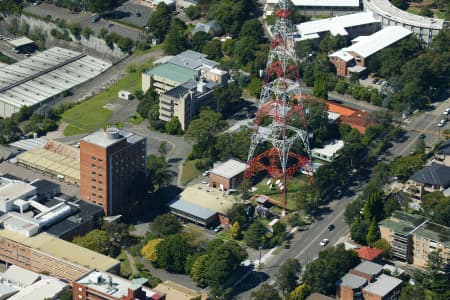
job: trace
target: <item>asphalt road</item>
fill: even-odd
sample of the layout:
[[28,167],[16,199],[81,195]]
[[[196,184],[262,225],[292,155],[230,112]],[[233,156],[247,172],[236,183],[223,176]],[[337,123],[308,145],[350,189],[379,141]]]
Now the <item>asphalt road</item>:
[[[338,200],[333,201],[328,205],[328,209],[324,209],[324,214],[309,226],[308,230],[304,231],[296,232],[289,249],[283,249],[276,255],[271,255],[262,259],[264,266],[261,271],[253,271],[250,276],[234,289],[239,292],[234,299],[250,299],[250,295],[252,291],[258,288],[257,285],[264,283],[274,284],[273,275],[276,274],[279,268],[287,259],[292,258],[298,259],[303,267],[317,257],[320,251],[329,246],[337,244],[340,238],[346,235],[349,231],[349,227],[345,222],[343,216],[346,206],[358,195],[348,197],[345,196]],[[325,238],[331,241],[324,247],[320,246],[320,241]],[[327,228],[329,224],[335,224],[335,229],[329,232]]]

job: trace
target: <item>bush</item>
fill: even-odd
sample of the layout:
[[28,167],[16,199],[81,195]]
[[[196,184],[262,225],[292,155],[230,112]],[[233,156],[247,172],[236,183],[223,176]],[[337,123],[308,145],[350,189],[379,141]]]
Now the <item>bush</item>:
[[82,36],[86,38],[87,39],[89,39],[90,36],[93,32],[89,26],[84,26],[82,32],[81,31]]
[[68,27],[70,31],[74,36],[78,37],[81,33],[82,29],[81,30],[81,25],[78,23],[70,23]]

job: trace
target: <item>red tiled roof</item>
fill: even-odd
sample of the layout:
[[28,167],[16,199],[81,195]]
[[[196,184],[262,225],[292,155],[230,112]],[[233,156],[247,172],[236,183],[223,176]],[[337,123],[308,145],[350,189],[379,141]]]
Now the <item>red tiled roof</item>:
[[383,250],[378,248],[375,248],[364,246],[358,249],[352,249],[357,252],[359,258],[362,259],[370,261],[372,261],[379,257],[383,252]]

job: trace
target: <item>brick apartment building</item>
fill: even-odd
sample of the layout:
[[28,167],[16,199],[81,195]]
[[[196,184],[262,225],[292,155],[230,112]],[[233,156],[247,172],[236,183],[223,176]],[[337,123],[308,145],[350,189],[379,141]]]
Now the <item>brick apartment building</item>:
[[126,214],[129,208],[129,204],[133,202],[132,186],[136,179],[145,174],[146,166],[146,139],[141,136],[121,131],[114,127],[109,127],[104,130],[100,130],[89,135],[82,139],[80,143],[80,194],[81,198],[89,202],[102,206],[107,216],[118,214]]

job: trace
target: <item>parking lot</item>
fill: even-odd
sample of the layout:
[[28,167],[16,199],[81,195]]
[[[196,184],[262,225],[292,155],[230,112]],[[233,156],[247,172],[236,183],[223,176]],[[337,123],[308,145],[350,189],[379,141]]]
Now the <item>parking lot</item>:
[[135,1],[127,1],[122,5],[116,9],[116,11],[109,17],[137,26],[142,27],[146,26],[148,18],[149,18],[152,12],[152,8],[135,3]]
[[39,5],[31,5],[25,8],[25,11],[45,18],[49,15],[53,18],[57,18],[62,19],[69,23],[79,23],[82,27],[89,26],[97,35],[102,28],[107,28],[109,32],[114,32],[125,37],[129,37],[130,39],[137,40],[141,38],[143,32],[142,30],[123,25],[109,20],[101,19],[94,23],[92,21],[92,17],[94,14],[90,12],[72,13],[67,9],[55,6],[55,5],[47,3],[43,3]]

